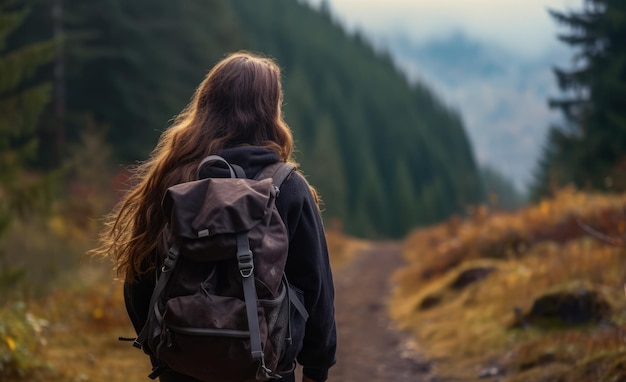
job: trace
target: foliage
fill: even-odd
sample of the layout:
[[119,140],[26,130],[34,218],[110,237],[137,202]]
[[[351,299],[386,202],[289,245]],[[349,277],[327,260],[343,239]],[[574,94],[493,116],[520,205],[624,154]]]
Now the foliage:
[[515,185],[503,175],[495,169],[488,166],[481,166],[480,171],[484,186],[485,191],[487,194],[490,205],[495,208],[501,208],[507,210],[514,210],[523,206],[526,202],[526,197],[523,193],[516,189]]
[[[163,1],[139,0],[130,2],[123,0],[103,0],[87,2],[76,0],[64,1],[65,13],[64,26],[67,37],[66,49],[68,101],[69,113],[81,115],[91,114],[97,124],[108,125],[107,142],[113,145],[117,160],[128,163],[146,158],[171,119],[183,108],[211,65],[225,53],[237,46],[245,47],[228,4],[217,0]],[[81,121],[70,121],[68,128],[70,137],[76,140],[83,128]]]
[[93,246],[98,232],[101,228],[100,217],[111,209],[115,195],[111,191],[111,174],[108,147],[104,142],[104,128],[86,119],[81,141],[68,149],[69,155],[62,167],[56,188],[57,194],[45,214],[31,214],[24,218],[15,220],[2,237],[2,250],[5,255],[0,257],[0,302],[17,298],[40,297],[50,292],[51,287],[57,284],[67,273],[72,274],[83,259],[85,252]]
[[[112,269],[105,263],[83,261],[77,269],[73,269],[64,277],[43,297],[0,307],[0,360],[11,360],[11,367],[16,366],[15,352],[20,351],[22,373],[18,375],[9,374],[8,366],[0,370],[0,380],[9,382],[26,381],[62,382],[88,380],[93,382],[126,381],[139,381],[145,379],[149,361],[143,352],[133,348],[130,342],[117,341],[118,336],[133,337],[134,332],[125,310],[122,291],[123,283],[113,279]],[[340,267],[353,257],[354,252],[367,247],[367,243],[346,236],[336,231],[329,231],[328,241],[333,267]]]
[[[48,203],[47,196],[51,180],[28,170],[28,164],[35,156],[38,143],[36,133],[40,116],[50,99],[51,83],[36,81],[36,76],[40,68],[51,62],[55,51],[55,43],[51,41],[43,41],[19,47],[18,49],[8,50],[7,39],[24,21],[30,10],[22,4],[6,4],[0,5],[0,238],[6,234],[12,220],[17,217],[23,217],[35,209],[45,208]],[[0,294],[4,294],[5,290],[14,286],[24,273],[22,269],[6,266],[5,253],[0,249]]]
[[341,231],[334,229],[326,230],[326,238],[330,257],[331,267],[335,270],[348,264],[356,255],[360,251],[367,250],[370,244],[366,241],[345,235]]
[[[504,381],[541,380],[590,381],[611,380],[588,376],[589,364],[594,364],[607,375],[621,372],[616,380],[626,379],[626,374],[613,366],[617,360],[624,358],[623,332],[626,328],[626,314],[622,285],[626,277],[623,260],[626,253],[624,248],[607,245],[587,235],[577,222],[581,221],[612,236],[622,235],[626,230],[623,208],[626,203],[626,194],[607,195],[578,192],[572,189],[562,189],[554,197],[512,213],[492,213],[487,208],[478,209],[467,219],[456,218],[431,228],[415,230],[405,241],[404,252],[408,265],[394,276],[397,285],[390,306],[391,313],[401,326],[414,334],[431,359],[446,358],[441,363],[442,372],[460,377],[478,377],[478,371],[493,372]],[[549,296],[563,296],[557,304],[565,303],[567,296],[581,296],[576,304],[583,306],[583,296],[594,296],[594,302],[581,314],[563,308],[562,316],[550,316],[550,308],[537,309],[538,304],[547,301]]]
[[569,33],[560,36],[561,40],[575,49],[576,54],[572,69],[555,69],[556,80],[563,93],[562,97],[550,101],[550,106],[561,111],[564,125],[551,128],[534,187],[535,196],[546,195],[555,188],[571,182],[579,187],[588,187],[593,189],[622,191],[626,189],[625,177],[626,173],[626,66],[626,3],[619,0],[585,0],[584,10],[567,12],[550,11],[552,17],[559,23],[569,28]]
[[0,169],[0,233],[5,231],[12,217],[16,215],[22,215],[28,211],[41,192],[41,183],[25,174],[23,170],[27,162],[33,158],[37,144],[35,133],[39,116],[48,102],[51,88],[49,83],[32,83],[31,81],[40,67],[50,62],[54,53],[54,44],[50,41],[33,44],[11,51],[6,51],[6,40],[8,35],[23,22],[29,11],[24,8],[10,10],[0,7],[0,63]]
[[41,336],[43,330],[50,324],[45,320],[37,318],[31,313],[27,311],[24,302],[17,302],[12,305],[4,308],[0,308],[0,375],[4,380],[14,378],[24,378],[30,374],[33,370],[44,366],[40,359],[41,346],[45,345],[45,341]]
[[101,224],[100,217],[107,213],[113,206],[114,198],[112,182],[113,174],[111,163],[112,149],[106,142],[107,127],[97,124],[91,116],[86,116],[81,123],[83,127],[78,142],[69,146],[67,156],[63,164],[63,184],[65,197],[59,198],[58,211],[65,216],[74,225],[87,235],[94,235],[100,228]]

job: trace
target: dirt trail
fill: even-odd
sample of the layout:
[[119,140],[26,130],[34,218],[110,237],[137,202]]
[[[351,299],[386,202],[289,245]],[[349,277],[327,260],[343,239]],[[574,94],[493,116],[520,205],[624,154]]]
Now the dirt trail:
[[350,263],[334,271],[336,294],[336,317],[338,329],[338,343],[337,364],[331,370],[329,381],[354,382],[364,381],[397,382],[422,382],[435,381],[430,375],[430,364],[419,357],[415,350],[412,342],[406,335],[394,330],[388,316],[385,304],[391,287],[389,280],[392,272],[402,265],[401,249],[399,243],[378,243],[358,253]]

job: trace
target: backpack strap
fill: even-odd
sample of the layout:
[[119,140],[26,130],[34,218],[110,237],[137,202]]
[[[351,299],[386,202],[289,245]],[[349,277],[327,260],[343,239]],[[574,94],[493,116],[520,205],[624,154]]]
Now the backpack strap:
[[251,354],[254,359],[258,359],[261,363],[262,367],[265,368],[264,357],[260,336],[260,331],[257,314],[257,295],[255,286],[254,275],[253,253],[250,249],[249,240],[246,233],[241,233],[237,235],[237,258],[239,271],[242,278],[244,297],[249,328],[249,333],[251,348]]
[[297,296],[295,290],[294,292],[293,288],[288,285],[288,288],[289,298],[291,302],[299,313],[301,314],[305,321],[307,321],[309,316],[309,315],[304,305]]
[[[251,356],[259,361],[259,377],[265,379],[277,377],[275,373],[266,366],[261,341],[257,307],[258,305],[258,299],[254,277],[254,271],[253,254],[250,248],[249,239],[247,233],[241,233],[237,235],[237,258],[239,271],[242,278],[245,305],[248,322],[249,333],[251,352]],[[277,196],[281,185],[290,175],[295,169],[294,165],[282,162],[278,162],[263,169],[254,179],[259,180],[271,178],[276,191]]]
[[[155,310],[155,313],[159,313],[155,317],[161,324],[161,318],[157,303],[158,299],[165,288],[172,274],[172,272],[176,265],[178,259],[180,248],[180,244],[177,240],[169,250],[168,255],[164,261],[161,271],[161,273],[158,278],[150,300],[150,308]],[[139,333],[133,344],[134,347],[142,349],[145,342],[149,337],[153,333],[149,333],[149,322],[152,316],[150,314],[148,319]]]
[[283,182],[296,170],[296,167],[292,164],[284,162],[278,162],[264,168],[255,178],[255,179],[259,180],[268,178],[272,178],[273,183],[276,190],[277,197]]
[[197,169],[196,179],[202,178],[201,174],[203,169],[205,165],[214,166],[216,162],[221,163],[229,172],[230,178],[246,178],[245,173],[243,169],[239,166],[231,163],[222,157],[218,155],[209,155],[202,160]]

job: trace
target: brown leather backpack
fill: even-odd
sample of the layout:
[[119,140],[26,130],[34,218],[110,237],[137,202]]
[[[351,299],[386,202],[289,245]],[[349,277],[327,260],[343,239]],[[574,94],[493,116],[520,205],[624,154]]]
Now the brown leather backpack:
[[151,300],[147,322],[133,344],[152,356],[158,365],[150,376],[153,380],[167,368],[204,382],[266,381],[280,378],[281,373],[292,372],[296,354],[299,350],[290,345],[302,341],[292,338],[291,325],[295,319],[307,321],[301,293],[287,282],[284,271],[289,246],[287,232],[275,204],[282,182],[295,170],[291,164],[279,163],[268,166],[254,179],[246,179],[243,170],[218,156],[209,156],[202,161],[198,170],[226,171],[227,177],[210,177],[173,186],[167,190],[162,206],[168,219],[169,252],[163,263]]

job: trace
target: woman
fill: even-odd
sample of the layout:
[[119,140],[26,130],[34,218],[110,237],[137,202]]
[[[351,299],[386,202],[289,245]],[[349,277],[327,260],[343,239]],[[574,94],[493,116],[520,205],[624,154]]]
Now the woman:
[[[292,163],[293,139],[289,128],[282,118],[281,105],[283,100],[279,67],[272,60],[244,52],[238,52],[225,57],[208,74],[198,88],[189,104],[162,135],[150,158],[135,169],[134,185],[120,202],[110,217],[99,248],[94,252],[114,257],[117,273],[125,279],[124,294],[127,310],[135,330],[139,332],[146,321],[150,297],[155,283],[155,269],[159,269],[167,250],[164,243],[165,220],[160,205],[167,187],[194,180],[198,164],[208,155],[217,154],[244,169],[247,177],[252,178],[267,165],[281,161]],[[336,335],[333,300],[334,292],[326,242],[315,192],[300,174],[295,173],[283,183],[276,205],[289,233],[289,251],[285,272],[290,283],[303,291],[305,296],[305,306],[309,313],[302,349],[297,358],[303,369],[303,382],[326,381],[329,368],[335,363]],[[194,380],[170,371],[160,377],[162,381],[189,381]],[[295,381],[293,374],[282,380]]]

